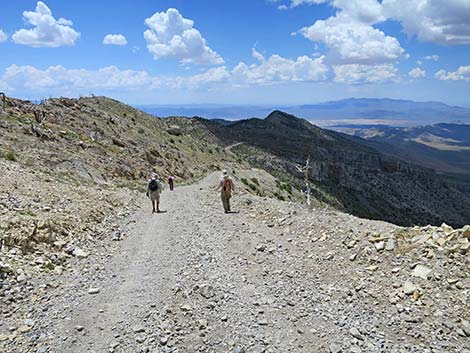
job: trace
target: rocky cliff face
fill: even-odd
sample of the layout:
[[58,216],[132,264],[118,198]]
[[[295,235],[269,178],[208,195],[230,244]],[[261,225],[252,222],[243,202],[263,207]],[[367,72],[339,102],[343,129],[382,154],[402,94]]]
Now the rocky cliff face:
[[208,121],[204,122],[208,129],[218,136],[223,143],[232,144],[238,142],[245,142],[235,149],[244,158],[259,167],[267,169],[275,175],[290,181],[297,187],[302,187],[301,175],[295,166],[303,164],[309,156],[311,161],[310,179],[314,186],[314,195],[317,201],[329,204],[362,217],[385,220],[402,225],[427,224],[440,224],[445,221],[456,226],[462,226],[470,221],[470,199],[444,182],[433,170],[420,167],[402,160],[385,155],[370,147],[360,139],[355,139],[339,133],[321,129],[291,115],[276,111],[263,120],[253,119],[239,122],[230,126],[224,126]]

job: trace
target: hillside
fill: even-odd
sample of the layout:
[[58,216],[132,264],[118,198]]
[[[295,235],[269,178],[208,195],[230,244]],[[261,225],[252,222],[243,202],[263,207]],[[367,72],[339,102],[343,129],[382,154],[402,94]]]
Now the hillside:
[[140,207],[129,216],[121,216],[117,223],[120,231],[118,239],[107,236],[89,243],[82,249],[88,255],[70,256],[65,249],[22,255],[27,264],[17,267],[14,250],[0,253],[0,302],[3,316],[0,322],[0,351],[20,353],[38,352],[57,353],[114,352],[206,352],[283,352],[309,353],[314,352],[427,352],[468,353],[470,348],[469,297],[470,227],[454,231],[450,226],[402,228],[383,222],[361,219],[326,208],[309,209],[300,204],[253,196],[246,192],[238,192],[233,199],[233,214],[224,214],[220,206],[220,197],[212,188],[220,176],[217,171],[196,183],[164,191],[162,195],[164,213],[150,215],[146,199],[140,198]]
[[0,127],[3,133],[0,143],[0,153],[6,159],[14,160],[19,168],[48,176],[57,182],[75,185],[89,185],[100,190],[108,190],[119,187],[142,188],[152,167],[162,175],[175,175],[178,183],[195,180],[214,170],[254,167],[267,170],[277,178],[273,187],[258,180],[252,181],[249,175],[240,178],[244,187],[254,194],[272,196],[288,200],[299,200],[298,190],[304,186],[295,165],[302,164],[309,155],[312,160],[311,179],[314,183],[314,200],[317,205],[327,204],[362,217],[385,220],[402,225],[449,223],[458,227],[469,222],[470,201],[459,192],[450,187],[431,171],[378,152],[379,148],[372,148],[362,140],[319,128],[306,121],[276,110],[265,119],[250,119],[227,125],[199,118],[193,119],[179,117],[162,119],[153,117],[116,101],[101,97],[90,97],[76,100],[61,98],[47,100],[37,106],[28,102],[8,98]]
[[[49,99],[38,105],[17,99],[7,98],[5,109],[0,109],[0,164],[3,175],[0,187],[0,215],[2,219],[0,243],[11,246],[18,245],[31,252],[43,247],[53,247],[56,242],[75,238],[79,233],[81,238],[94,237],[113,225],[113,219],[132,210],[136,198],[145,188],[147,178],[153,168],[164,178],[174,174],[177,183],[187,183],[198,179],[210,172],[226,168],[235,171],[247,165],[217,143],[217,138],[211,135],[199,121],[185,118],[158,119],[111,99],[99,97],[77,99]],[[253,175],[240,175],[243,187],[255,194],[270,196],[276,195],[295,199],[295,193],[289,193],[281,188],[279,182],[267,175],[253,171]],[[267,179],[261,185],[255,177]]]
[[267,170],[279,178],[292,183],[298,188],[302,187],[301,176],[295,166],[303,164],[309,155],[312,161],[311,180],[315,183],[314,196],[317,201],[328,204],[361,217],[372,219],[380,219],[402,225],[427,224],[439,224],[444,221],[456,225],[466,224],[470,219],[470,199],[444,182],[435,172],[384,154],[372,148],[363,139],[354,139],[346,135],[316,127],[307,121],[276,110],[265,119],[252,119],[241,121],[227,127],[207,120],[200,120],[210,131],[226,144],[243,143],[234,149],[242,158],[249,161],[253,165]]
[[[470,332],[468,319],[470,228],[454,229],[448,225],[403,228],[387,222],[359,218],[333,208],[401,222],[420,223],[445,219],[457,223],[467,220],[468,201],[428,171],[382,154],[364,144],[364,140],[318,128],[307,121],[276,111],[263,120],[253,119],[227,126],[210,120],[180,118],[158,119],[106,97],[92,97],[77,99],[48,99],[40,105],[9,98],[0,114],[0,303],[0,351],[18,353],[139,352],[376,352],[380,350],[468,353]],[[177,180],[175,191],[163,190],[162,213],[152,215],[143,192],[152,167],[163,177],[175,173]],[[301,181],[294,166],[310,154],[313,163],[314,205],[310,208],[299,202]],[[236,186],[231,213],[223,214],[217,185],[221,168],[229,168]]]
[[397,128],[384,126],[362,127],[343,127],[343,131],[368,140],[370,146],[382,152],[434,170],[446,176],[451,183],[465,192],[470,192],[470,125],[460,124],[439,123],[439,124],[405,128]]

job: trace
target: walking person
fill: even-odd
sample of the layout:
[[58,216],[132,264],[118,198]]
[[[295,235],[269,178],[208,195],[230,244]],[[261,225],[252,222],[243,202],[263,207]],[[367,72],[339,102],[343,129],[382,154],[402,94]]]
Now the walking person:
[[174,187],[174,181],[175,177],[173,176],[169,176],[168,178],[168,182],[170,191],[173,191]]
[[221,179],[219,184],[219,188],[221,192],[221,197],[223,205],[224,211],[225,213],[229,213],[231,211],[230,204],[230,200],[234,191],[234,185],[232,180],[228,174],[227,170],[223,170]]
[[152,213],[156,213],[154,212],[160,213],[160,195],[163,189],[162,185],[156,173],[152,173],[151,177],[148,182],[147,193],[146,192],[147,197],[149,197],[152,203]]

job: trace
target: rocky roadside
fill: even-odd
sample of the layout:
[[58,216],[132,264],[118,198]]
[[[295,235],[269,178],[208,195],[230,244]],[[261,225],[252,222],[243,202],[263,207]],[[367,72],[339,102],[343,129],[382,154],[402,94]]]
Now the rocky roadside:
[[2,181],[0,188],[0,304],[1,311],[0,330],[0,350],[8,352],[21,351],[20,347],[28,347],[41,337],[34,332],[42,325],[41,319],[45,314],[48,302],[61,293],[64,279],[75,270],[75,263],[85,261],[103,246],[108,247],[112,246],[112,240],[119,240],[125,236],[121,222],[135,209],[138,193],[125,189],[120,189],[110,186],[82,185],[66,181],[54,174],[49,174],[15,163],[10,163],[0,160],[0,168],[2,172]]
[[225,215],[220,212],[220,200],[212,188],[217,176],[211,176],[198,184],[177,188],[173,195],[166,194],[166,213],[150,218],[146,208],[129,217],[123,215],[120,227],[125,235],[122,242],[112,242],[109,237],[96,243],[86,258],[72,258],[70,270],[57,277],[45,276],[43,282],[11,309],[15,314],[2,319],[0,348],[14,352],[324,352],[470,352],[469,309],[469,277],[468,228],[454,230],[449,227],[402,228],[383,222],[366,220],[326,209],[308,210],[302,205],[257,197],[243,193],[234,198],[233,214]]

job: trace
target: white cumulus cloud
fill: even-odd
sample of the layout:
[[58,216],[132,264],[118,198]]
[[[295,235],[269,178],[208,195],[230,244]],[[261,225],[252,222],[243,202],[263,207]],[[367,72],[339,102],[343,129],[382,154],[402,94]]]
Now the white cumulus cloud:
[[80,34],[72,28],[73,23],[69,20],[62,18],[56,20],[53,16],[51,11],[43,1],[38,1],[35,11],[25,11],[23,14],[25,22],[34,27],[30,29],[21,29],[15,32],[12,36],[13,41],[18,44],[21,44],[33,47],[49,47],[72,46],[80,36]]
[[210,84],[217,83],[226,82],[230,80],[231,76],[229,72],[225,66],[220,66],[218,67],[211,68],[200,74],[184,77],[177,77],[173,79],[167,79],[166,84],[173,88],[181,88],[188,87],[193,88]]
[[73,92],[78,93],[84,91],[96,89],[109,90],[122,88],[131,89],[147,87],[151,86],[158,82],[157,78],[151,77],[146,71],[125,70],[121,70],[115,66],[110,66],[102,68],[98,70],[72,69],[68,69],[62,66],[52,66],[44,70],[31,66],[22,66],[12,65],[6,69],[1,79],[13,90],[29,89],[34,91],[61,95],[61,92]]
[[[289,0],[287,4],[282,4],[278,6],[279,11],[280,10],[286,10],[290,8],[293,8],[306,4],[304,5],[321,4],[326,2],[329,0]],[[282,0],[267,0],[270,2],[274,3],[278,3]]]
[[452,72],[448,72],[445,70],[440,70],[436,72],[435,77],[440,80],[463,81],[470,81],[470,66],[460,66],[456,71]]
[[0,43],[3,42],[7,41],[8,40],[8,36],[4,31],[0,29]]
[[426,71],[418,67],[416,67],[414,68],[408,72],[408,75],[413,78],[422,78],[426,77]]
[[268,84],[277,82],[296,81],[321,81],[326,80],[329,69],[324,63],[325,58],[324,56],[314,59],[307,56],[301,56],[294,60],[282,57],[278,55],[272,55],[267,59],[260,53],[253,49],[253,57],[259,61],[259,63],[250,65],[240,62],[232,71],[232,79],[236,82],[244,84]]
[[326,2],[328,0],[291,0],[290,7],[296,7],[305,4],[321,4]]
[[435,55],[429,55],[424,57],[425,61],[426,60],[436,61],[436,63],[439,59],[440,58],[439,55],[433,54]]
[[349,84],[363,84],[384,82],[396,80],[397,69],[395,68],[393,64],[366,65],[358,64],[346,64],[344,65],[334,65],[333,69],[335,73],[335,81],[337,82]]
[[348,18],[351,20],[357,21],[364,24],[372,24],[384,21],[385,19],[382,7],[380,3],[376,0],[332,0],[331,5],[341,10],[341,15]]
[[466,0],[383,0],[382,4],[384,13],[387,18],[392,18],[401,22],[404,30],[409,36],[416,36],[420,41],[427,42],[432,42],[451,45],[462,44],[470,44],[470,1]]
[[342,13],[337,14],[337,15],[326,20],[318,20],[312,26],[303,28],[299,32],[306,38],[312,41],[325,43],[330,51],[331,59],[343,63],[373,64],[393,62],[398,60],[403,56],[405,51],[396,38],[386,35],[382,31],[371,26],[352,19]]
[[205,64],[222,64],[224,61],[221,56],[211,49],[207,44],[205,39],[198,30],[194,28],[194,21],[184,18],[177,9],[171,8],[164,12],[157,12],[151,17],[146,19],[145,23],[149,28],[144,33],[144,37],[147,43],[147,47],[149,51],[153,55],[155,59],[168,58],[173,58],[179,60],[184,63]]
[[116,45],[123,46],[127,44],[127,40],[125,36],[121,34],[108,34],[104,37],[103,42],[103,44],[108,45]]
[[342,18],[347,17],[363,24],[376,24],[390,19],[400,22],[405,33],[409,36],[415,36],[421,41],[438,43],[448,45],[470,44],[470,0],[464,0],[344,0],[290,0],[290,6],[282,5],[283,10],[305,3],[315,4],[326,2],[331,6],[340,10]]

